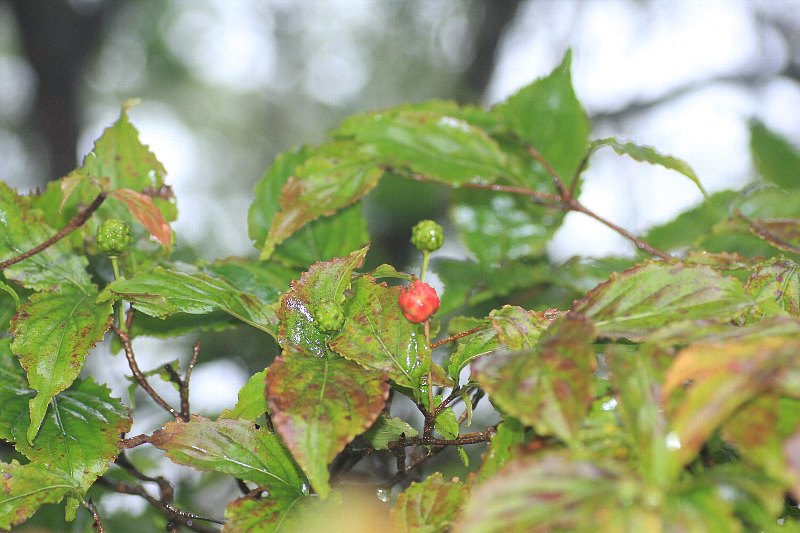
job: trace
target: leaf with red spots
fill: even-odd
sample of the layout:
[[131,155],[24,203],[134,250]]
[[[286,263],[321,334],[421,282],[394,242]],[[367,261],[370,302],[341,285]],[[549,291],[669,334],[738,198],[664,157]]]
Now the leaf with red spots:
[[398,301],[400,291],[399,287],[388,287],[384,284],[376,284],[366,276],[360,278],[353,283],[353,296],[345,302],[346,321],[342,330],[330,342],[330,348],[342,356],[364,367],[383,372],[399,386],[419,391],[422,377],[426,374],[430,364],[430,352],[425,342],[423,325],[413,324],[404,317]]
[[112,306],[110,302],[96,303],[98,294],[95,290],[66,288],[61,291],[40,292],[33,295],[28,302],[20,307],[11,324],[11,332],[15,337],[11,347],[26,371],[30,387],[39,392],[29,403],[31,423],[27,433],[27,440],[32,443],[45,416],[51,398],[71,385],[83,367],[88,351],[102,339],[112,320]]
[[591,323],[581,315],[570,313],[555,321],[542,335],[535,347],[518,351],[494,353],[483,357],[473,364],[473,375],[489,394],[493,402],[509,414],[534,427],[539,434],[556,436],[569,442],[574,440],[582,420],[586,415],[594,395],[592,373],[596,363],[592,342],[594,338],[594,329]]
[[10,530],[11,526],[21,524],[33,515],[43,504],[59,502],[66,496],[80,497],[81,492],[74,481],[66,474],[42,464],[33,463],[22,465],[13,460],[10,464],[0,462],[0,530]]
[[165,220],[163,214],[155,204],[150,196],[128,189],[118,189],[110,193],[109,196],[114,198],[126,205],[130,212],[150,233],[161,245],[164,250],[168,251],[171,245],[172,239],[172,231],[169,225]]
[[760,311],[767,316],[787,313],[793,316],[800,316],[800,265],[788,259],[773,259],[754,268],[745,286],[746,290],[758,303]]
[[707,319],[722,321],[732,318],[755,303],[745,292],[741,283],[733,277],[724,277],[710,267],[650,262],[612,275],[606,282],[600,284],[573,305],[573,310],[584,314],[595,323],[599,336],[613,338],[622,337],[637,341],[646,339],[648,335],[662,327],[680,320]]
[[390,517],[398,531],[411,532],[430,532],[449,531],[452,527],[459,509],[466,494],[463,485],[458,482],[445,480],[439,471],[422,481],[413,483],[399,496],[395,505],[392,509]]
[[381,412],[387,399],[389,388],[383,376],[330,353],[319,357],[285,351],[269,368],[266,380],[266,394],[274,426],[307,476],[314,489],[324,498],[330,493],[328,465],[353,438],[369,428]]

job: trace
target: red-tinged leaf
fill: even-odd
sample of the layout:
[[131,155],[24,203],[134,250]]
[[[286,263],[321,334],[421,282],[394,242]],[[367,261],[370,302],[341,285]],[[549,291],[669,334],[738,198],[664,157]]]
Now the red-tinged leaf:
[[756,267],[752,272],[745,286],[748,293],[758,302],[760,311],[767,316],[786,313],[795,316],[800,316],[800,265],[788,259],[773,259]]
[[45,464],[33,463],[22,465],[13,460],[10,464],[0,462],[0,529],[6,530],[27,520],[44,504],[60,502],[63,498],[70,496],[79,498],[83,495],[76,481],[66,474]]
[[220,418],[214,421],[194,415],[189,423],[180,421],[167,423],[149,439],[150,443],[166,452],[168,457],[174,462],[205,471],[220,472],[267,488],[273,497],[303,497],[306,483],[305,477],[277,435],[264,429],[258,429],[251,421]]
[[755,398],[733,414],[731,418],[723,424],[722,431],[724,438],[735,445],[738,452],[745,460],[759,468],[773,479],[781,481],[785,489],[791,490],[795,494],[800,494],[800,473],[790,455],[783,453],[787,446],[791,448],[791,439],[800,432],[800,401],[788,398],[782,398],[775,394],[763,394]]
[[[791,470],[793,476],[796,480],[800,478],[800,429],[784,441],[782,451],[787,465]],[[800,487],[796,483],[791,489],[791,493],[796,500],[800,498]]]
[[27,440],[32,443],[45,416],[51,398],[71,385],[83,367],[88,351],[102,339],[112,320],[112,306],[110,302],[96,303],[97,291],[83,291],[73,288],[66,288],[61,292],[42,292],[34,294],[27,303],[21,306],[12,321],[11,332],[15,337],[11,347],[25,369],[30,387],[39,392],[30,402],[31,423],[27,433]]
[[466,494],[463,484],[458,482],[445,480],[439,471],[421,482],[412,483],[398,498],[390,514],[390,520],[398,531],[413,533],[443,533],[448,531],[452,528],[457,514]]
[[277,245],[308,223],[324,215],[330,215],[362,198],[377,184],[384,170],[370,158],[360,153],[353,143],[334,143],[320,147],[318,154],[306,160],[288,180],[281,190],[280,209],[275,215],[261,251],[260,259],[264,260],[269,258]]
[[165,220],[162,213],[149,196],[129,189],[116,189],[108,195],[120,201],[127,206],[131,213],[150,233],[155,239],[159,241],[164,250],[168,251],[172,242],[172,231],[169,225]]
[[226,523],[222,529],[222,533],[239,533],[250,532],[254,533],[293,532],[300,532],[297,528],[304,520],[307,514],[315,510],[314,500],[304,494],[257,499],[245,497],[232,501],[225,510]]
[[637,341],[643,340],[660,328],[679,320],[708,319],[722,321],[732,318],[755,303],[745,292],[741,283],[734,278],[722,276],[710,267],[650,262],[612,275],[606,282],[600,284],[573,305],[573,310],[584,314],[594,322],[601,337],[626,338]]
[[692,345],[680,352],[667,373],[664,385],[664,397],[676,396],[686,383],[691,383],[680,401],[668,402],[672,447],[682,465],[691,461],[712,433],[741,407],[763,392],[780,385],[782,375],[800,364],[800,341],[787,338],[766,338],[753,341],[745,341],[733,344],[698,344]]
[[587,413],[594,395],[592,375],[596,362],[593,346],[594,328],[582,315],[570,313],[557,320],[541,337],[534,348],[520,351],[490,354],[473,363],[473,375],[489,394],[493,402],[509,414],[530,425],[534,426],[539,434],[557,436],[567,442],[573,442],[582,420]]
[[324,307],[340,306],[344,299],[344,292],[350,285],[352,271],[361,265],[369,248],[365,247],[343,258],[334,258],[329,261],[317,263],[311,266],[308,271],[302,274],[300,279],[292,282],[290,290],[284,294],[278,314],[280,320],[279,337],[283,347],[311,355],[320,356],[328,352],[327,343],[334,333],[322,330],[319,321],[315,315],[325,311]]
[[752,323],[745,326],[738,326],[728,322],[720,322],[713,320],[697,320],[679,321],[667,325],[648,337],[648,343],[659,345],[687,345],[700,342],[707,343],[715,343],[730,342],[780,336],[800,336],[800,319],[783,315],[779,315],[762,319],[758,322]]
[[383,376],[333,355],[312,356],[284,351],[269,368],[266,381],[266,394],[274,426],[307,476],[317,493],[324,498],[330,493],[328,465],[351,440],[371,426],[381,412],[387,399],[389,388]]
[[767,241],[778,249],[790,252],[795,254],[800,253],[800,219],[745,219],[752,233]]
[[398,302],[400,291],[399,287],[388,287],[384,284],[375,284],[372,279],[365,276],[353,282],[353,296],[345,302],[346,321],[342,331],[330,341],[330,348],[342,356],[362,366],[385,374],[399,386],[418,392],[422,377],[426,374],[430,364],[430,351],[425,342],[423,325],[410,323],[404,316]]
[[500,309],[493,310],[490,315],[492,326],[497,333],[499,342],[510,350],[520,350],[533,347],[543,332],[552,320],[545,317],[540,313],[529,311],[517,306],[506,305]]

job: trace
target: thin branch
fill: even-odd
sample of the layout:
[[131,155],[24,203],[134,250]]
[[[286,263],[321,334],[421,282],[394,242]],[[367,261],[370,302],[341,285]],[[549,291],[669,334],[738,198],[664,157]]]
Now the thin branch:
[[120,447],[127,449],[130,449],[141,445],[150,442],[151,435],[141,434],[130,438],[124,438],[120,440]]
[[185,377],[180,388],[181,412],[187,422],[190,418],[189,388],[192,371],[198,361],[202,342],[198,341],[193,345],[192,355],[188,365]]
[[172,407],[153,389],[142,373],[136,361],[129,335],[121,330],[118,326],[112,324],[112,329],[122,343],[124,352],[130,368],[137,382],[158,405],[168,412],[177,420],[182,420],[181,414]]
[[100,517],[96,507],[91,498],[84,503],[92,516],[93,522],[92,528],[99,533],[106,533],[104,528]]
[[54,235],[35,247],[19,255],[0,263],[0,270],[3,270],[10,266],[29,258],[41,252],[56,243],[70,233],[84,224],[89,218],[100,206],[106,198],[105,193],[101,192],[97,196],[88,206],[73,217],[65,227],[60,230]]
[[431,343],[430,348],[433,349],[448,343],[453,342],[459,339],[464,337],[478,332],[484,329],[484,327],[479,326],[453,335],[435,342]]

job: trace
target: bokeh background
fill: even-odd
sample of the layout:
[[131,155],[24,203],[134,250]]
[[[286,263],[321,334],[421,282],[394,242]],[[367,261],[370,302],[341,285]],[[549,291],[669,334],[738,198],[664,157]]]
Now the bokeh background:
[[[654,146],[689,162],[709,191],[742,186],[754,176],[748,150],[748,120],[755,118],[794,142],[800,141],[800,0],[8,0],[0,0],[0,178],[22,191],[35,189],[77,167],[103,129],[117,118],[122,101],[138,96],[143,102],[131,111],[132,122],[166,167],[181,210],[175,227],[181,257],[211,259],[232,255],[255,255],[245,227],[253,187],[277,154],[295,145],[319,143],[342,118],[357,112],[436,97],[490,106],[557,66],[567,48],[572,48],[574,86],[593,123],[593,137],[614,136]],[[641,165],[606,150],[592,158],[581,200],[590,208],[637,233],[670,217],[701,199],[693,184],[663,169]],[[234,404],[238,388],[271,357],[274,348],[268,336],[246,329],[205,337],[202,360],[193,376],[194,409],[213,414]],[[409,227],[421,217],[444,217],[436,197],[404,196],[390,183],[382,184],[366,201],[372,234],[398,246],[381,251],[403,268]],[[630,245],[608,229],[578,214],[569,214],[548,252],[556,262],[576,254],[594,256],[631,253]],[[173,359],[186,360],[196,335],[176,342],[137,340],[141,367],[150,368]],[[124,396],[127,370],[121,358],[102,353],[90,358],[89,370]],[[134,432],[152,430],[164,416],[157,412],[138,418]],[[135,498],[121,497],[121,507],[136,515]],[[193,473],[183,472],[180,477],[190,486]]]

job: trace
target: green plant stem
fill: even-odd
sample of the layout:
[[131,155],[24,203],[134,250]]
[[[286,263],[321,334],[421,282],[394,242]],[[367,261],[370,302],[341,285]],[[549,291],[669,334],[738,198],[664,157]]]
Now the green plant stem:
[[[428,363],[427,384],[428,406],[428,410],[429,416],[433,416],[435,420],[432,384],[432,351],[430,347],[430,327],[429,320],[426,320],[424,324],[424,329],[426,344],[428,347]],[[425,254],[427,258],[427,252]]]
[[[124,327],[125,325],[122,318],[122,301],[118,301],[115,305],[115,316],[116,322],[120,327]],[[118,262],[117,256],[110,256],[114,280],[117,280],[121,278]]]
[[430,254],[430,251],[423,251],[423,260],[419,278],[420,281],[424,281],[427,272]]

